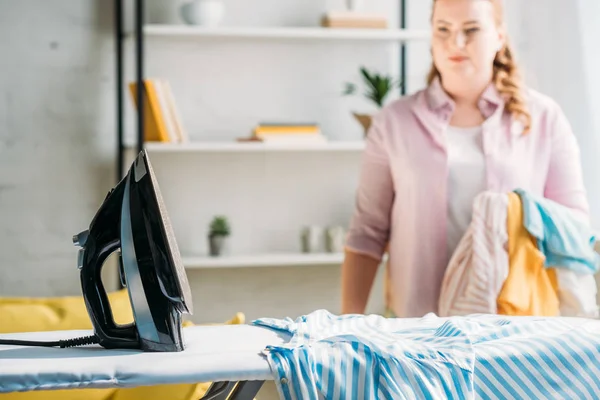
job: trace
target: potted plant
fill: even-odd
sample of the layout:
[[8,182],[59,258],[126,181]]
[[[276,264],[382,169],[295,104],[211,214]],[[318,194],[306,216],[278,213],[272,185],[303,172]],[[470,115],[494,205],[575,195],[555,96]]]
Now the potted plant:
[[228,219],[224,216],[219,215],[214,217],[210,224],[208,237],[209,241],[210,256],[218,256],[222,254],[226,239],[231,233]]
[[[401,83],[390,76],[368,71],[365,67],[360,67],[360,73],[367,88],[363,95],[368,99],[373,102],[378,109],[380,109],[384,106],[386,98],[393,89],[401,86]],[[367,133],[371,124],[372,115],[370,114],[352,112],[354,116],[363,127],[365,136]],[[347,81],[343,95],[353,95],[357,93],[357,85]]]

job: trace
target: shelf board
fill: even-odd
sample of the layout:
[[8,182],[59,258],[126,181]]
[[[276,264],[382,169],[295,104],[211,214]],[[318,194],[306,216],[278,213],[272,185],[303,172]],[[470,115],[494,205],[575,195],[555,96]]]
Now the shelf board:
[[344,253],[272,253],[270,254],[228,255],[216,257],[206,256],[198,256],[182,257],[183,264],[186,269],[228,268],[261,267],[286,267],[299,266],[322,265],[341,265],[344,258]]
[[[144,146],[148,152],[157,153],[182,153],[205,152],[288,152],[358,152],[363,150],[365,145],[365,141],[331,141],[326,143],[304,144],[267,144],[259,142],[192,142],[183,143],[174,143],[146,142]],[[128,145],[128,149],[133,149],[134,145]]]
[[378,29],[353,28],[294,27],[204,27],[185,25],[150,24],[144,26],[143,32],[149,36],[178,36],[224,38],[283,39],[320,39],[353,40],[394,41],[425,40],[430,37],[430,32],[426,30]]

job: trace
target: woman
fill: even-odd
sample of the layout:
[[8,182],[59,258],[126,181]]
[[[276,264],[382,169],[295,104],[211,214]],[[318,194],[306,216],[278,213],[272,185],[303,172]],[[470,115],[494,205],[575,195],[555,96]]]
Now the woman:
[[449,259],[470,221],[472,199],[483,190],[506,191],[522,188],[588,214],[588,205],[582,178],[578,144],[562,111],[554,100],[520,85],[513,55],[506,38],[502,6],[500,0],[435,0],[432,15],[432,69],[425,89],[388,105],[374,119],[368,135],[356,200],[356,209],[350,225],[342,274],[342,313],[363,313],[383,252],[388,248],[392,311],[399,317],[419,317],[429,312],[436,312],[440,286]]

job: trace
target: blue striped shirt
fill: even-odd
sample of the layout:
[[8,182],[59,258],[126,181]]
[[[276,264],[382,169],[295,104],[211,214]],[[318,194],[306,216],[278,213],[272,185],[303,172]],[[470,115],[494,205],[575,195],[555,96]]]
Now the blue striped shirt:
[[294,320],[267,318],[255,320],[253,324],[291,334],[291,340],[283,345],[269,346],[265,351],[281,398],[285,400],[310,399],[563,399],[600,399],[600,322],[590,320],[476,315],[465,317],[439,318],[432,314],[416,319],[386,318],[376,315],[334,315],[323,309]]

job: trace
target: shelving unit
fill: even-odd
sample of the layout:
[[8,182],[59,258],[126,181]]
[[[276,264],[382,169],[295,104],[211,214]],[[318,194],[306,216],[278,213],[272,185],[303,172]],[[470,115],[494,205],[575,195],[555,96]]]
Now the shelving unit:
[[202,38],[226,38],[249,39],[292,39],[307,40],[311,39],[328,40],[346,40],[395,41],[404,41],[429,39],[429,31],[424,31],[400,29],[345,29],[310,27],[223,27],[211,28],[182,25],[146,25],[143,30],[144,34],[148,36],[172,36]]
[[208,256],[184,257],[182,261],[186,269],[234,268],[263,267],[287,267],[300,266],[323,265],[335,265],[339,266],[343,261],[344,253],[268,253],[266,254],[257,254],[224,256],[214,257]]
[[[130,147],[124,143],[124,110],[123,53],[123,41],[128,38],[135,38],[135,71],[139,104],[143,104],[144,90],[144,36],[173,37],[253,39],[334,40],[349,40],[394,41],[400,43],[400,79],[403,83],[406,79],[406,42],[414,40],[426,40],[430,34],[426,31],[406,29],[406,0],[399,0],[400,6],[399,29],[363,29],[304,27],[221,27],[211,28],[182,25],[144,25],[145,0],[135,0],[135,31],[130,35],[124,34],[123,7],[123,0],[115,0],[116,75],[117,135],[117,182],[122,178],[124,169],[124,153]],[[209,144],[198,144],[160,147],[160,151],[245,151],[249,149],[262,151],[267,150],[290,150],[289,146],[265,147],[255,146],[242,149],[239,145],[226,143],[217,145]],[[309,149],[305,146],[292,149],[302,151],[315,149],[332,151],[360,150],[360,144],[330,144],[328,145]],[[143,136],[144,107],[139,107],[136,116],[137,123],[136,148],[139,153],[145,146]],[[400,94],[404,95],[406,91],[405,85],[400,85]],[[159,150],[158,146],[154,148],[155,152]]]
[[[235,142],[200,142],[178,143],[145,142],[145,147],[148,152],[157,153],[217,153],[221,152],[226,153],[267,152],[359,152],[363,150],[365,145],[364,141],[333,141],[321,144],[268,144],[257,142]],[[130,144],[127,147],[132,150],[135,146]]]
[[[116,69],[117,143],[117,181],[123,177],[125,151],[140,151],[145,148],[152,153],[171,154],[239,153],[306,152],[359,153],[364,150],[365,141],[332,141],[321,144],[271,144],[247,142],[206,142],[170,143],[144,142],[144,107],[138,107],[136,117],[136,135],[134,143],[124,143],[124,100],[125,94],[123,78],[123,40],[134,40],[134,57],[138,104],[144,104],[144,69],[145,41],[146,37],[193,40],[218,39],[236,40],[295,41],[312,41],[349,42],[353,41],[382,42],[398,42],[400,47],[399,76],[401,81],[406,81],[406,57],[405,44],[410,41],[420,41],[429,39],[429,31],[423,31],[406,29],[406,0],[399,0],[400,6],[399,29],[361,29],[306,27],[221,27],[211,28],[182,25],[144,25],[143,20],[145,5],[145,0],[135,0],[135,21],[133,34],[124,34],[123,11],[123,0],[115,0]],[[239,268],[267,266],[287,267],[292,266],[325,265],[340,265],[343,260],[343,254],[266,253],[262,254],[238,255],[216,257],[202,256],[183,256],[184,267],[191,269],[214,268]],[[399,89],[401,95],[406,94],[406,87],[402,84]]]
[[[186,269],[192,270],[199,269],[251,268],[262,267],[287,267],[310,266],[341,266],[344,259],[344,253],[277,253],[255,254],[212,257],[210,256],[193,256],[183,257],[182,261]],[[380,262],[384,265],[387,261],[387,253]]]

